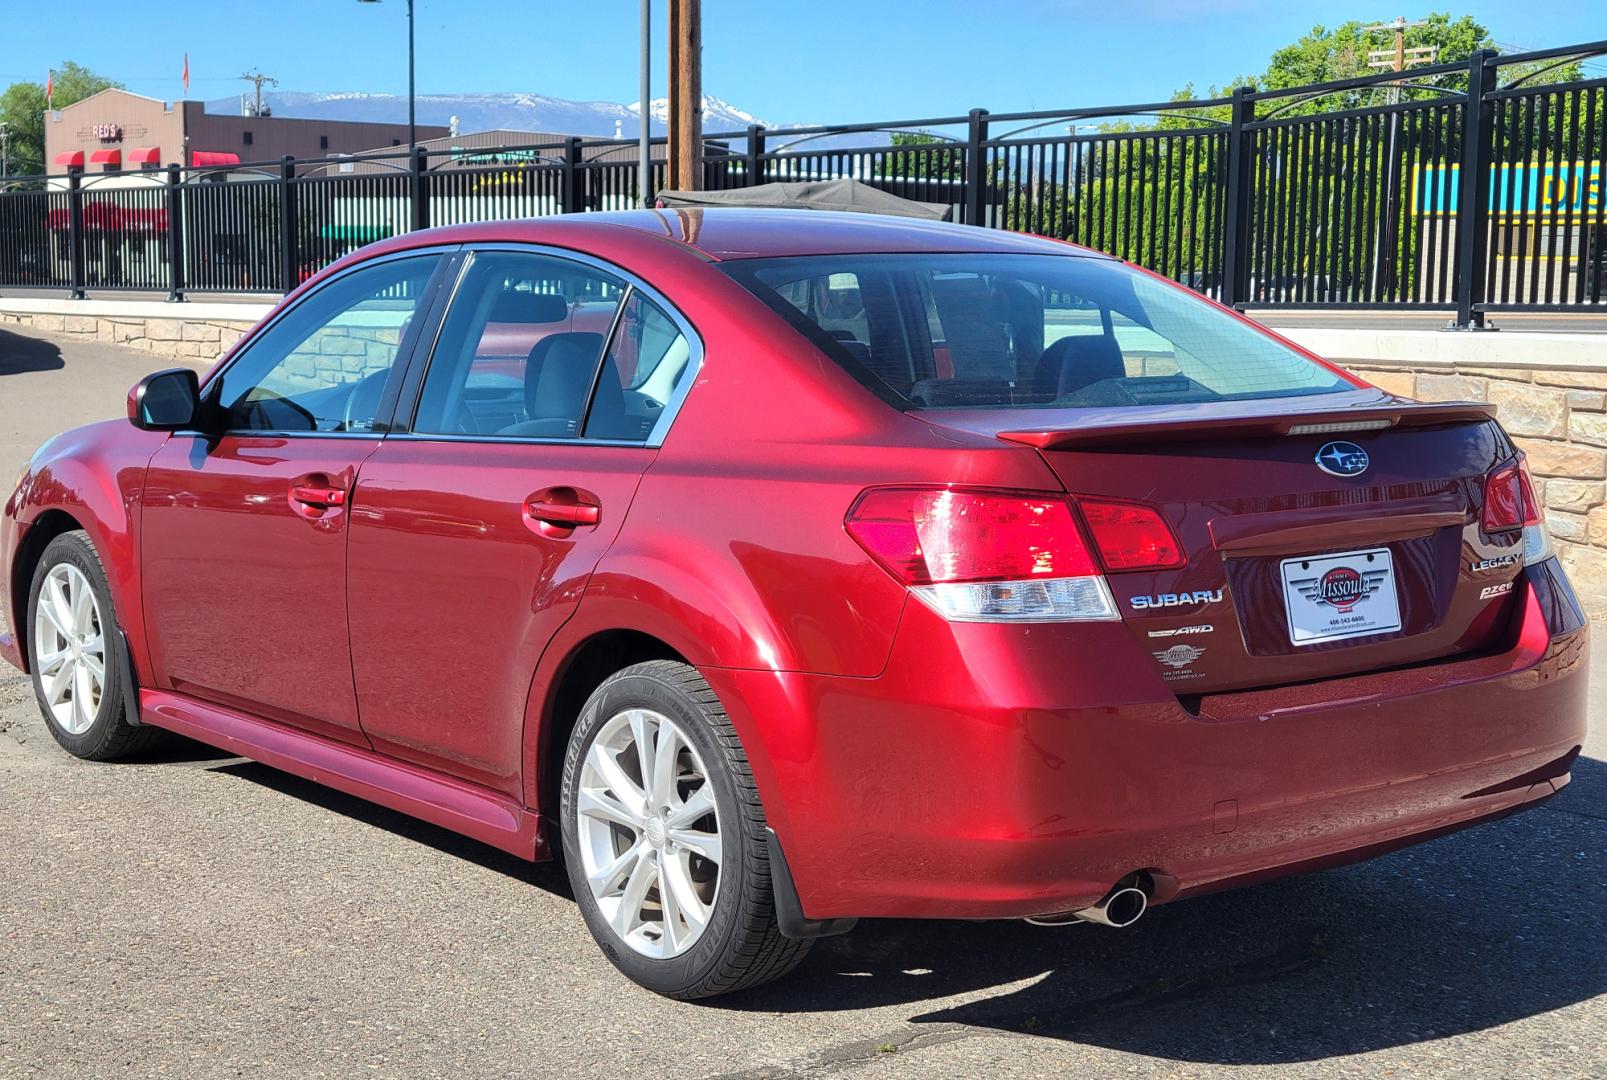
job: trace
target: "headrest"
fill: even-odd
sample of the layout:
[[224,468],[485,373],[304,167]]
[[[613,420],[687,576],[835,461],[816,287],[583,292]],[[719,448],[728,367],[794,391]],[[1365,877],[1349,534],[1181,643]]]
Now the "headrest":
[[500,295],[493,306],[488,321],[494,323],[519,323],[528,324],[560,322],[567,318],[569,313],[568,303],[562,295],[547,293],[537,293],[515,289],[509,289]]

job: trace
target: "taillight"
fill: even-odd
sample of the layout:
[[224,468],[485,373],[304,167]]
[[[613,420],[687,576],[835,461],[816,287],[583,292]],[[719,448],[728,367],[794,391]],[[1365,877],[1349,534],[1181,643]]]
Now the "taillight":
[[1174,569],[1187,565],[1181,546],[1172,529],[1156,510],[1146,505],[1079,498],[1077,504],[1087,523],[1104,566],[1109,572]]
[[1524,527],[1526,514],[1523,479],[1518,463],[1514,461],[1491,472],[1486,479],[1482,520],[1483,531],[1493,533],[1515,530]]
[[1525,563],[1534,563],[1552,555],[1549,535],[1545,527],[1543,510],[1536,496],[1533,481],[1524,455],[1520,453],[1486,477],[1481,525],[1485,533],[1498,533],[1523,529]]
[[884,488],[865,491],[845,519],[848,533],[877,561],[943,617],[958,621],[1028,621],[1113,620],[1118,618],[1113,601],[1065,497],[1056,495],[956,488]]

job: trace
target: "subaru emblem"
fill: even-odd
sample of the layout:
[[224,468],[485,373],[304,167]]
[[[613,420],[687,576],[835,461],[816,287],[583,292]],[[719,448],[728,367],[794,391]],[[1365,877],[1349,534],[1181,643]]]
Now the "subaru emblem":
[[1360,475],[1368,468],[1370,463],[1368,453],[1361,447],[1351,442],[1335,441],[1323,445],[1316,454],[1315,462],[1322,471],[1338,477],[1348,477]]

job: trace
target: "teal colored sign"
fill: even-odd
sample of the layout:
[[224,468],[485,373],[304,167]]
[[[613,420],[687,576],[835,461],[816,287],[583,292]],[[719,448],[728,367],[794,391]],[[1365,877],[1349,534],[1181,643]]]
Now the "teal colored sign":
[[[1526,163],[1492,165],[1488,210],[1494,216],[1576,217],[1597,212],[1603,200],[1603,163],[1578,161],[1546,164]],[[1457,214],[1460,165],[1420,165],[1414,177],[1416,192],[1414,202],[1420,214]]]

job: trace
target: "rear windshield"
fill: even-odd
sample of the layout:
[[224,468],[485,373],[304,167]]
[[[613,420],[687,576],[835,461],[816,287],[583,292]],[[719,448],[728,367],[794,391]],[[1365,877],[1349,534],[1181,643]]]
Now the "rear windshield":
[[856,255],[727,261],[720,268],[777,311],[855,376],[902,408],[1093,407],[1184,404],[1330,393],[1354,388],[1340,376],[1187,292],[1113,261],[1075,256],[999,254]]

